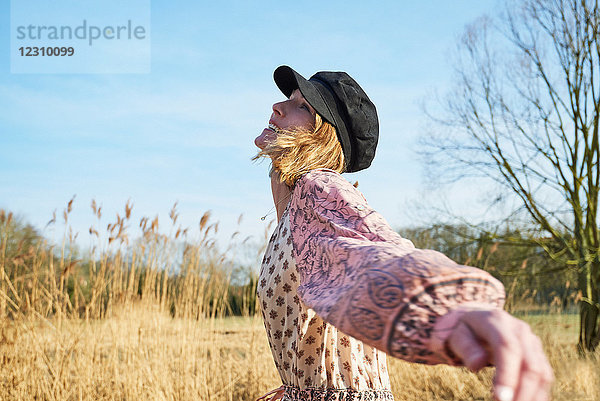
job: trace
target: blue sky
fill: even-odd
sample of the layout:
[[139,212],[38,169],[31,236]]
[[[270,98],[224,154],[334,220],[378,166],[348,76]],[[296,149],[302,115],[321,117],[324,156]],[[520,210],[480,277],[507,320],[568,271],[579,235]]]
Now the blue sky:
[[[479,0],[410,2],[390,1],[374,3],[347,1],[312,2],[172,1],[150,1],[150,73],[109,74],[11,74],[10,1],[1,1],[0,52],[0,208],[10,210],[42,229],[56,208],[60,216],[69,199],[76,194],[71,222],[83,245],[88,244],[88,228],[95,223],[89,204],[93,198],[104,208],[103,227],[120,214],[129,198],[133,203],[134,227],[142,216],[158,216],[164,228],[171,205],[177,200],[182,225],[195,229],[204,211],[212,210],[213,221],[219,221],[223,242],[237,229],[245,236],[261,237],[267,224],[259,219],[272,207],[267,164],[250,162],[256,150],[252,142],[268,121],[273,103],[283,98],[272,81],[272,71],[279,65],[288,64],[307,77],[320,70],[346,70],[361,84],[378,108],[380,123],[380,144],[372,168],[346,177],[357,181],[368,200],[395,228],[416,223],[409,205],[422,200],[424,186],[421,166],[415,153],[416,139],[427,123],[418,103],[449,86],[452,78],[451,52],[465,25],[484,13],[492,13],[496,2]],[[62,227],[46,228],[45,235],[55,239],[61,236]],[[34,0],[12,0],[14,6],[31,5]],[[125,11],[133,19],[142,11],[131,7]],[[75,9],[70,17],[77,21],[83,11]],[[90,17],[102,12],[96,8],[89,11]],[[469,193],[470,188],[462,188],[460,193]],[[237,228],[239,214],[244,218]],[[461,195],[452,195],[460,203]]]

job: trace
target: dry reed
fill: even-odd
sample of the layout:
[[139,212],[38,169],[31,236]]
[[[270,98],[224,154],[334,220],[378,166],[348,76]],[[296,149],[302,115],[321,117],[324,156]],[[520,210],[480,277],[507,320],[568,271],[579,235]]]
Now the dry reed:
[[[0,400],[223,400],[251,400],[280,384],[260,318],[251,316],[226,318],[232,270],[227,256],[232,250],[219,251],[210,236],[217,228],[205,213],[200,222],[198,236],[192,241],[189,232],[177,225],[176,207],[172,209],[170,235],[160,233],[157,219],[140,219],[141,238],[132,242],[127,233],[132,207],[128,202],[124,214],[100,233],[96,227],[90,227],[90,234],[98,241],[85,257],[73,245],[73,234],[65,228],[65,240],[59,248],[31,242],[15,237],[13,215],[0,210]],[[600,400],[600,362],[596,359],[579,359],[576,354],[577,316],[556,314],[525,317],[542,339],[556,374],[553,400]],[[478,373],[445,366],[421,366],[390,358],[389,368],[395,400],[489,400],[493,369],[488,368]],[[252,310],[251,296],[244,293],[242,310]],[[93,201],[92,210],[100,222],[101,210]],[[67,224],[72,201],[65,210],[63,217]]]

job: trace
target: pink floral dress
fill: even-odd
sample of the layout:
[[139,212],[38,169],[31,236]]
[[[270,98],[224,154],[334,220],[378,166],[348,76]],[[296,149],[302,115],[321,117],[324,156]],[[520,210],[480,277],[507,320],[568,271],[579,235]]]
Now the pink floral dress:
[[492,307],[501,307],[504,299],[503,287],[497,280],[481,270],[456,264],[438,252],[413,248],[413,244],[393,231],[381,216],[371,209],[360,192],[337,173],[320,168],[305,175],[296,183],[290,200],[269,242],[262,264],[257,292],[273,357],[285,389],[283,400],[392,400],[385,353],[410,361],[424,363],[458,363],[435,342],[435,321],[461,305],[474,302]]

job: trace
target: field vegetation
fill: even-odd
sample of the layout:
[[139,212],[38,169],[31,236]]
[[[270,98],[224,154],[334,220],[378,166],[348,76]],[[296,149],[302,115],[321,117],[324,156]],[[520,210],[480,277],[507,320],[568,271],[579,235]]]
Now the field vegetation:
[[[102,211],[93,201],[92,208],[96,221],[89,231],[96,245],[84,252],[79,249],[68,226],[71,201],[63,213],[65,236],[62,245],[51,245],[37,230],[4,211],[0,213],[0,400],[252,400],[281,384],[271,357],[260,315],[255,313],[256,266],[242,266],[235,258],[246,245],[260,256],[260,246],[234,241],[227,248],[219,248],[213,239],[218,223],[211,223],[209,214],[203,215],[195,234],[177,225],[177,208],[172,209],[167,235],[160,231],[158,219],[142,218],[138,225],[141,231],[139,238],[130,238],[127,227],[131,224],[131,204],[126,205],[124,213],[101,230]],[[435,231],[403,231],[419,245],[441,248],[456,258],[487,269],[504,281],[509,292],[508,308],[529,322],[542,339],[556,374],[553,396],[555,400],[600,400],[600,361],[593,354],[583,358],[576,353],[578,316],[572,313],[578,294],[568,291],[568,275],[544,278],[531,273],[543,260],[530,248],[519,251],[484,241],[464,242],[461,248],[452,241],[459,242],[451,230]],[[493,368],[476,373],[445,366],[423,366],[390,359],[389,364],[395,400],[488,400]]]

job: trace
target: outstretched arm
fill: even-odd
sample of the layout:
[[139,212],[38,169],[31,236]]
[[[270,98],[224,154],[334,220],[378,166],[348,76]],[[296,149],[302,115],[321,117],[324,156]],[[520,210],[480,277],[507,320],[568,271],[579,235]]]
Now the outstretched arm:
[[543,350],[540,339],[532,333],[529,325],[500,309],[486,309],[461,307],[439,318],[434,328],[432,347],[440,350],[445,348],[446,352],[453,353],[459,360],[458,362],[475,371],[490,365],[496,366],[496,374],[494,384],[494,395],[498,401],[548,400],[553,376],[552,370]]
[[344,332],[395,357],[415,362],[431,364],[442,363],[461,365],[476,369],[489,365],[496,366],[495,396],[499,400],[547,400],[552,373],[537,337],[533,335],[527,325],[502,310],[505,295],[502,284],[486,272],[473,267],[458,265],[439,252],[419,249],[393,231],[381,216],[371,209],[360,193],[339,175],[330,171],[312,171],[296,184],[289,209],[296,262],[301,276],[298,292],[303,302],[328,322]]

